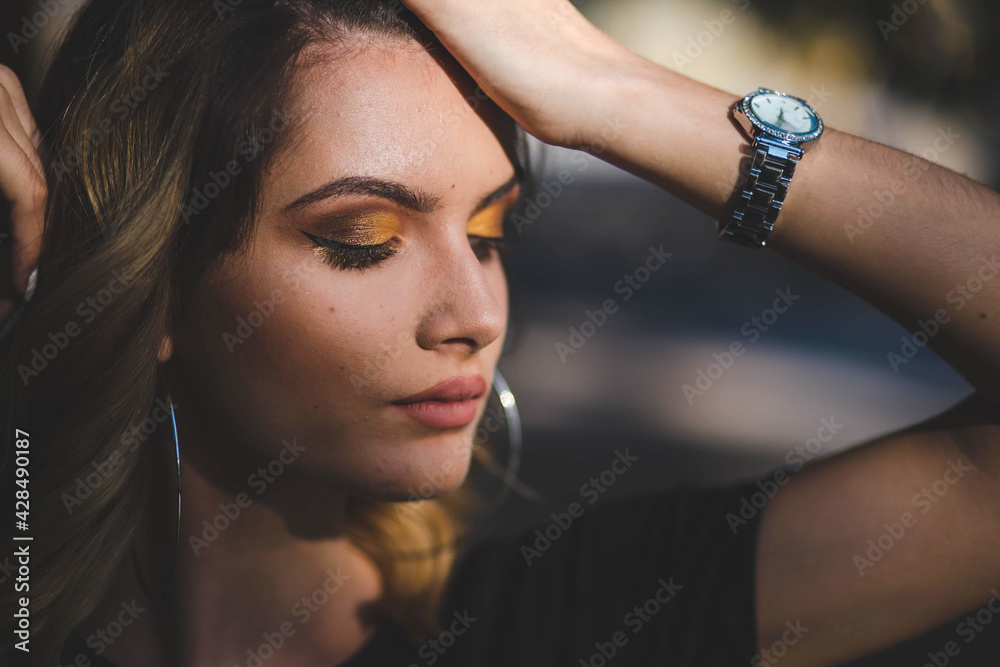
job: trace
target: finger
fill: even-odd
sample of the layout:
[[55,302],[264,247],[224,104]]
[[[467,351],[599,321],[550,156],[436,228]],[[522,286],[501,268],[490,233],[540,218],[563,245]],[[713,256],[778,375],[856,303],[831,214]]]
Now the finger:
[[29,275],[37,263],[40,255],[47,193],[45,181],[40,177],[25,154],[5,126],[0,126],[0,154],[3,158],[0,162],[0,191],[10,206],[10,228],[12,239],[13,277],[16,288],[23,294],[27,287]]
[[31,140],[32,144],[37,151],[41,142],[41,133],[30,110],[22,84],[14,72],[8,67],[0,65],[0,84],[10,97],[14,109],[25,133]]
[[33,142],[23,127],[15,109],[12,100],[4,86],[0,84],[0,120],[28,158],[36,172],[39,176],[44,178],[44,171],[41,160]]

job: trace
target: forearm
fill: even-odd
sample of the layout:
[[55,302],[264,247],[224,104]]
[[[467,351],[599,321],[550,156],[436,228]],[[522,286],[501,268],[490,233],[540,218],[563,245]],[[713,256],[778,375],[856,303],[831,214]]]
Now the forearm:
[[[1000,404],[1000,230],[1000,195],[960,175],[903,152],[829,128],[800,162],[767,246],[848,288],[912,331],[925,333],[930,345],[993,403]],[[735,203],[734,194],[742,184],[741,163],[748,154],[748,142],[732,120],[730,110],[737,97],[684,77],[636,56],[599,96],[606,101],[578,147],[599,152],[600,157],[654,183],[718,220],[726,220]],[[885,354],[887,365],[903,371],[913,351],[900,341]],[[915,344],[922,345],[926,337],[917,332]]]

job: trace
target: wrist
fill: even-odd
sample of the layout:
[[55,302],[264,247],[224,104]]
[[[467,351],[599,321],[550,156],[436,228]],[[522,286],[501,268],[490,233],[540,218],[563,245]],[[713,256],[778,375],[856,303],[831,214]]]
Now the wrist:
[[562,136],[556,139],[556,145],[575,150],[579,150],[603,159],[608,159],[610,152],[626,139],[626,134],[637,127],[638,119],[634,113],[644,104],[649,104],[650,78],[649,66],[658,66],[617,44],[619,50],[610,55],[606,54],[596,60],[600,65],[581,68],[577,90],[582,93],[576,103],[582,114],[578,116],[576,122],[564,126]]
[[[719,217],[727,211],[740,175],[740,165],[747,140],[732,120],[731,108],[740,97],[694,80],[635,54],[616,60],[610,76],[599,85],[602,89],[601,104],[595,105],[594,118],[573,148],[587,152],[660,187],[713,218]],[[611,126],[605,119],[614,121],[617,133]]]

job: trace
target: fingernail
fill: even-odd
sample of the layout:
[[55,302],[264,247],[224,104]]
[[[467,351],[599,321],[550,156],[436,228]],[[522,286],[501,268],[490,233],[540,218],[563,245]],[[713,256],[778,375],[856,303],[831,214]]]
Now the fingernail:
[[28,278],[27,286],[24,293],[24,298],[25,302],[31,301],[35,291],[37,283],[37,268],[31,271]]

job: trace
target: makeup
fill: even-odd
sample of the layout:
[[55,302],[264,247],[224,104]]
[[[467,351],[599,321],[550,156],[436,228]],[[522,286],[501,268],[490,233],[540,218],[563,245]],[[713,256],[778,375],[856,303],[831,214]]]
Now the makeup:
[[479,212],[469,220],[467,227],[467,235],[498,239],[503,238],[503,224],[507,211],[502,202],[498,202],[493,205]]
[[482,375],[477,374],[469,377],[454,376],[414,395],[394,402],[394,406],[412,418],[429,426],[437,428],[453,428],[467,425],[474,419],[477,407],[477,402],[485,393],[488,387]]
[[[317,225],[316,234],[300,230],[312,243],[313,249],[323,260],[335,268],[360,271],[376,265],[395,254],[401,245],[402,223],[399,217],[382,209],[370,209],[326,219]],[[467,223],[467,234],[477,257],[484,259],[494,250],[504,250],[504,220],[517,198],[517,190],[512,190],[473,215]]]
[[323,220],[317,227],[317,234],[300,230],[312,243],[314,252],[334,268],[360,271],[377,264],[396,253],[400,244],[398,238],[402,231],[402,224],[399,217],[381,209],[370,209]]
[[341,244],[365,246],[379,245],[402,233],[403,229],[401,221],[399,217],[384,210],[376,209],[360,211],[323,220],[317,227],[316,231],[318,235]]
[[446,402],[440,401],[425,401],[393,406],[413,419],[435,428],[453,428],[465,426],[475,418],[478,399],[466,399],[468,400]]

